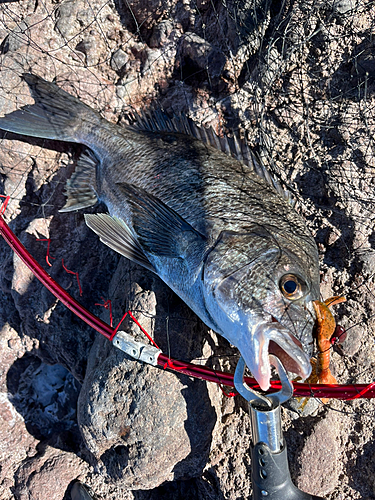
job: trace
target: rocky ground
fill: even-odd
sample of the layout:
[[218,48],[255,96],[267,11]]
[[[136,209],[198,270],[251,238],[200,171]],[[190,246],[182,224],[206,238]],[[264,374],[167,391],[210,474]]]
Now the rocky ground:
[[[348,301],[335,309],[338,322],[347,329],[347,341],[332,352],[332,369],[341,383],[370,382],[375,379],[374,312],[374,178],[375,88],[374,3],[351,0],[290,0],[285,3],[256,0],[246,2],[222,1],[132,0],[124,1],[76,0],[35,2],[25,0],[0,4],[0,111],[4,114],[32,101],[20,74],[29,70],[57,83],[101,112],[109,120],[122,123],[127,113],[161,105],[167,112],[184,113],[203,126],[211,126],[220,133],[238,129],[272,172],[294,194],[320,249],[322,298],[344,293]],[[239,397],[227,398],[217,386],[135,363],[86,326],[40,285],[4,242],[0,240],[0,385],[0,500],[78,500],[74,481],[81,480],[98,500],[211,499],[243,499],[251,496],[250,430],[247,406]],[[109,311],[97,305],[111,298],[115,324],[129,308],[165,351],[180,359],[203,360],[216,368],[233,369],[237,352],[207,328],[159,279],[111,251],[85,226],[82,213],[58,213],[64,202],[64,187],[81,150],[68,144],[20,137],[0,132],[1,191],[11,197],[5,214],[15,232],[30,251],[66,289],[85,306],[109,322]],[[375,499],[373,402],[359,399],[353,402],[332,401],[304,417],[283,408],[283,422],[293,480],[303,490],[331,499]],[[133,322],[125,322],[124,328],[140,337],[140,331]],[[64,271],[62,258],[67,269],[79,272],[82,296],[75,276]],[[47,247],[49,237],[51,268],[45,261]]]

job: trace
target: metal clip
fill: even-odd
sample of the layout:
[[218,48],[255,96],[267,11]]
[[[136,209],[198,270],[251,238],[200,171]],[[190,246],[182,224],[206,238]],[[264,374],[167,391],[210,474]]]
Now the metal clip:
[[112,343],[118,348],[130,356],[137,360],[145,362],[154,366],[157,366],[157,360],[161,350],[153,346],[147,345],[141,342],[135,341],[132,336],[122,331],[118,331],[114,337]]
[[293,394],[293,387],[281,362],[277,357],[270,355],[270,362],[277,370],[281,383],[281,390],[266,396],[248,387],[243,378],[246,364],[241,356],[235,371],[234,382],[236,389],[249,403],[252,436],[251,459],[252,464],[251,477],[253,489],[252,500],[262,500],[266,498],[273,500],[287,499],[292,500],[325,500],[300,491],[292,482],[288,465],[286,444],[283,438],[281,416],[281,404],[291,398]]
[[278,358],[273,355],[269,355],[270,362],[276,369],[278,373],[282,387],[279,391],[266,396],[250,388],[243,380],[246,365],[242,355],[237,364],[234,377],[234,384],[237,391],[241,395],[251,404],[257,404],[267,410],[270,410],[290,399],[293,394],[293,387],[288,377],[286,370]]

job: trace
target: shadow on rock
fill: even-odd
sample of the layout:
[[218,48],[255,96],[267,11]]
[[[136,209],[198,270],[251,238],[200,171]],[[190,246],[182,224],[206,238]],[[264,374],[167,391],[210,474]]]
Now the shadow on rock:
[[7,376],[7,387],[11,402],[17,411],[21,414],[25,421],[26,427],[29,433],[39,440],[50,440],[54,447],[70,451],[77,449],[81,441],[76,418],[76,408],[80,385],[66,369],[59,365],[48,365],[44,363],[35,355],[28,353],[16,360],[9,370]]
[[203,477],[195,478],[187,480],[168,482],[150,491],[139,491],[133,492],[134,496],[134,500],[160,500],[158,499],[168,500],[224,500],[224,495],[220,490],[219,483],[215,473],[208,475],[206,472]]
[[186,381],[186,386],[181,392],[186,402],[187,418],[184,423],[185,430],[190,442],[191,451],[187,457],[175,465],[173,471],[176,478],[194,477],[201,474],[208,460],[212,436],[212,432],[216,421],[216,414],[209,397],[206,383],[196,379],[193,380],[183,377]]

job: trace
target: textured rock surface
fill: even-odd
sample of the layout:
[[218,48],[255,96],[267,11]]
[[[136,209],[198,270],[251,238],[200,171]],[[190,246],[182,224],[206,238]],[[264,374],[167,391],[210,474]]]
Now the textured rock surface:
[[59,450],[53,447],[44,446],[37,455],[31,459],[24,462],[16,474],[16,496],[21,500],[44,500],[47,498],[51,500],[60,500],[67,489],[72,480],[77,478],[80,474],[84,474],[88,468],[86,463],[74,454]]
[[[339,463],[340,458],[338,438],[340,427],[342,420],[338,414],[330,413],[326,418],[318,422],[314,428],[312,433],[306,442],[300,455],[301,466],[297,483],[299,488],[307,492],[321,496],[324,496],[334,491],[338,486],[340,470]],[[311,470],[325,471],[314,476],[310,474]]]
[[108,342],[99,338],[90,355],[90,361],[95,367],[86,378],[80,397],[79,410],[79,423],[86,445],[99,462],[99,469],[102,473],[120,481],[123,486],[132,489],[149,489],[157,486],[162,482],[169,480],[195,476],[198,471],[202,472],[209,455],[212,429],[216,420],[216,416],[207,393],[206,385],[200,381],[191,381],[186,377],[178,378],[171,373],[157,371],[153,367],[141,365],[134,366],[134,361],[126,359],[124,355],[113,347],[108,355]]
[[[0,113],[6,113],[32,101],[20,74],[31,70],[62,86],[117,123],[132,109],[140,110],[157,101],[165,110],[189,115],[198,123],[221,130],[238,128],[273,173],[297,195],[300,209],[317,241],[321,259],[321,290],[323,298],[344,293],[349,300],[335,309],[339,320],[349,333],[343,346],[332,350],[332,368],[340,382],[369,382],[375,378],[374,313],[374,141],[375,132],[373,31],[375,15],[373,3],[341,0],[274,2],[148,1],[108,2],[95,0],[1,3],[0,7]],[[99,500],[217,499],[236,500],[251,496],[250,425],[246,405],[238,398],[226,398],[218,387],[134,363],[76,318],[40,284],[1,239],[0,244],[0,500],[45,498],[71,500],[76,478],[88,486]],[[18,137],[0,132],[0,188],[11,198],[5,214],[17,235],[48,272],[85,306],[109,322],[109,310],[98,305],[111,298],[114,325],[129,309],[165,352],[178,359],[194,360],[227,370],[233,369],[237,353],[211,332],[158,279],[110,251],[85,226],[82,213],[61,214],[64,184],[72,171],[82,148],[57,142]],[[292,476],[299,487],[332,500],[375,498],[373,405],[370,399],[350,402],[332,401],[324,407],[316,402],[311,415],[301,419],[292,411],[282,410]],[[127,317],[121,327],[143,340],[140,329]],[[79,272],[82,295],[75,275],[65,271]],[[45,257],[49,238],[49,267]]]
[[[14,329],[8,324],[4,324],[1,330],[0,345],[0,366],[1,382],[0,397],[1,401],[0,406],[0,458],[1,462],[0,481],[0,500],[12,498],[12,492],[11,488],[14,484],[14,475],[20,464],[29,457],[36,454],[36,448],[39,442],[35,437],[27,431],[27,424],[13,405],[8,393],[7,382],[7,374],[17,360],[22,358],[27,349],[32,348],[32,344],[22,340]],[[6,302],[4,295],[2,303]]]

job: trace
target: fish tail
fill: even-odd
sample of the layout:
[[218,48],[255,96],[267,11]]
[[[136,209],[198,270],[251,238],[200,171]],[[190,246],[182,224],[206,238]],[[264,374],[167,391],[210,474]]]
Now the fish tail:
[[86,142],[80,137],[82,128],[77,126],[82,120],[94,127],[99,124],[102,120],[99,114],[76,98],[63,90],[53,83],[45,80],[38,76],[31,74],[23,74],[23,78],[29,86],[31,94],[35,101],[34,105],[27,105],[22,108],[0,118],[0,129],[18,134],[41,138],[59,140],[71,142]]

